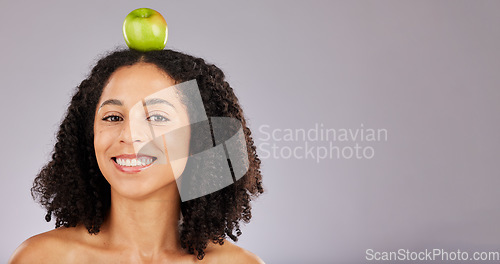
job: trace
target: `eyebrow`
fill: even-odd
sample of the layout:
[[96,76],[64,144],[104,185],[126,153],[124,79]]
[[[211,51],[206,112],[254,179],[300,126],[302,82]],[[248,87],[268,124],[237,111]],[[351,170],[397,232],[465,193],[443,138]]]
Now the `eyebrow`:
[[101,108],[106,105],[116,105],[121,106],[123,105],[121,101],[116,99],[111,99],[104,101],[99,108]]
[[144,101],[143,99],[143,106],[147,106],[155,104],[165,104],[169,106],[170,106],[175,109],[175,107],[169,102],[163,99],[159,98],[153,98]]
[[[159,98],[153,98],[145,101],[143,99],[143,106],[147,106],[157,104],[165,104],[175,109],[175,107],[169,102],[163,99]],[[100,105],[99,109],[106,105],[116,105],[121,106],[123,105],[121,101],[116,99],[110,99],[105,101]]]

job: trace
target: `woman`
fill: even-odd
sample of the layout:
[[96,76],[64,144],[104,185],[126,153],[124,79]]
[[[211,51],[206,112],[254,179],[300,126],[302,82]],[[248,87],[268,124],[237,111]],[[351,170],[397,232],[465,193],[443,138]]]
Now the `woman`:
[[[36,177],[32,190],[32,196],[47,209],[46,221],[50,221],[53,215],[56,219],[56,229],[29,238],[17,248],[8,263],[264,263],[257,256],[225,240],[228,236],[235,242],[240,233],[239,221],[249,222],[251,215],[250,200],[263,192],[259,158],[241,108],[221,69],[198,58],[170,50],[143,52],[128,49],[115,51],[99,60],[88,77],[78,87],[60,127],[51,160]],[[242,130],[247,165],[242,176],[235,178],[235,171],[241,164],[227,159],[234,183],[225,183],[210,189],[207,183],[197,184],[197,180],[206,180],[206,176],[214,176],[216,184],[218,175],[208,168],[224,168],[223,163],[214,163],[218,154],[213,154],[214,159],[200,158],[199,153],[207,153],[206,138],[199,133],[210,125],[213,140],[215,124],[206,117],[227,117],[238,121]],[[210,141],[214,150],[220,144],[228,154],[228,145]],[[183,89],[184,84],[194,84],[199,89]],[[196,104],[196,93],[203,105]],[[193,178],[183,178],[187,174],[197,176]]]

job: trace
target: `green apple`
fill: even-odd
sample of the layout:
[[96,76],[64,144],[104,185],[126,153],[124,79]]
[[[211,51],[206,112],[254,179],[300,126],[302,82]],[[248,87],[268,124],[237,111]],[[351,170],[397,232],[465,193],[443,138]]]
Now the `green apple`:
[[123,24],[123,34],[125,41],[129,48],[141,51],[163,50],[166,44],[168,36],[168,29],[166,21],[160,13],[150,8],[139,8],[129,13],[126,17]]

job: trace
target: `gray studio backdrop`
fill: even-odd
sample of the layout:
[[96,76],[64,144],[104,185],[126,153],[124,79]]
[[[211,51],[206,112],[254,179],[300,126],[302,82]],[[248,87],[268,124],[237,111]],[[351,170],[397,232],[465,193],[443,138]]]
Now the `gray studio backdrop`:
[[472,256],[472,252],[500,252],[500,179],[499,175],[500,53],[500,1],[249,1],[237,3],[233,1],[120,1],[114,5],[93,1],[64,2],[30,1],[2,1],[0,18],[2,143],[0,174],[1,225],[0,262],[5,262],[16,247],[30,236],[53,229],[54,223],[44,222],[44,211],[32,201],[29,191],[33,178],[49,157],[57,130],[74,89],[84,78],[99,56],[117,46],[124,46],[121,28],[124,17],[135,8],[148,7],[158,10],[167,20],[169,31],[167,47],[202,57],[222,68],[240,100],[258,148],[267,193],[253,204],[253,222],[243,227],[243,234],[237,244],[257,254],[268,263],[364,263],[376,252],[387,252],[402,249],[414,252],[437,249],[449,252],[466,251]]

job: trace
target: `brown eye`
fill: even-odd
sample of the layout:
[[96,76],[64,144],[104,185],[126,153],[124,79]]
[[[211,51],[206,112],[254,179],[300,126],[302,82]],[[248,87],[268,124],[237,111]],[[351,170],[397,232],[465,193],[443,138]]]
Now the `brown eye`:
[[111,116],[107,116],[102,119],[103,121],[114,122],[122,121],[122,118],[118,116],[114,115],[109,115]]
[[157,115],[152,115],[147,118],[148,121],[155,122],[164,122],[169,121],[169,119],[161,115],[155,114]]

